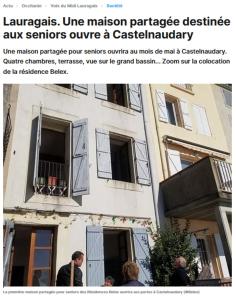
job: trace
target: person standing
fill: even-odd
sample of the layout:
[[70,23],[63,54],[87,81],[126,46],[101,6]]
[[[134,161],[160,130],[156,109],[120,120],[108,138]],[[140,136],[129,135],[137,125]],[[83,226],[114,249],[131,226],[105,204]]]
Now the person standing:
[[173,286],[186,286],[190,285],[190,280],[186,270],[186,261],[184,257],[180,256],[175,259],[175,269],[170,279],[170,285]]
[[124,280],[124,284],[121,286],[144,286],[144,284],[139,281],[138,282],[139,269],[136,263],[128,261],[123,265],[122,270]]
[[82,265],[84,257],[84,255],[81,251],[77,251],[72,254],[72,261],[68,264],[65,265],[60,268],[57,275],[56,286],[83,286],[82,277],[82,272],[80,268]]

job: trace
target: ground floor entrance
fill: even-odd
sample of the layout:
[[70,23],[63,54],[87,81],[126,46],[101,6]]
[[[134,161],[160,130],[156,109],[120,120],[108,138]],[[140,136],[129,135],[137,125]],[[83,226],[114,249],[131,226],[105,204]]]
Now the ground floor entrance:
[[106,276],[112,276],[115,280],[115,285],[119,286],[123,284],[122,267],[127,260],[135,261],[139,268],[139,281],[143,282],[146,286],[151,284],[150,252],[149,246],[148,235],[145,228],[131,228],[103,227],[98,225],[96,226],[87,226],[86,229],[87,232],[86,237],[86,251],[87,265],[86,269],[87,277],[87,286],[102,286]]
[[122,265],[127,261],[133,258],[131,238],[131,234],[130,230],[124,230],[104,229],[103,233],[104,237],[104,259],[105,277],[109,276],[113,277],[115,281],[114,286],[119,286],[123,283],[122,272]]

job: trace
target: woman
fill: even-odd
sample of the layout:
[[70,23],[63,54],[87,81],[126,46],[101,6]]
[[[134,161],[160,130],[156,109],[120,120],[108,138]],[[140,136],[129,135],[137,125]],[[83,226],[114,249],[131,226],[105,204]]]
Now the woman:
[[124,280],[124,284],[121,286],[144,286],[144,284],[139,281],[138,280],[139,269],[136,263],[128,261],[123,265],[122,270]]

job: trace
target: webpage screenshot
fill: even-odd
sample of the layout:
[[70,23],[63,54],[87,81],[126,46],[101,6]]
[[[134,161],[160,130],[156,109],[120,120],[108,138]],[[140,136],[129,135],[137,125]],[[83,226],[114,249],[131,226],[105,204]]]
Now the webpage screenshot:
[[232,97],[234,52],[233,0],[191,2],[184,0],[174,1],[94,0],[2,0],[0,12],[1,83],[2,145],[2,220],[3,226],[2,295],[8,299],[19,296],[52,297],[121,297],[203,297],[211,295],[229,296],[233,293],[232,280],[232,171],[233,165],[232,152],[233,142]]

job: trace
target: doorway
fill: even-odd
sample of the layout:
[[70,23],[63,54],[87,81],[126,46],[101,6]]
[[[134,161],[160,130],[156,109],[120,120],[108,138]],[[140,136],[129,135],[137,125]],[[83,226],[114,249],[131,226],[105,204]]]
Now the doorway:
[[129,230],[124,230],[104,229],[104,259],[105,273],[105,277],[109,276],[113,277],[115,281],[114,286],[118,286],[122,285],[123,281],[122,272],[122,265],[127,261],[132,259],[132,253],[131,234]]
[[36,227],[20,225],[16,225],[14,238],[12,246],[13,247],[12,256],[12,260],[10,268],[10,286],[48,286],[52,285],[53,277],[53,261],[55,244],[54,239],[55,233],[55,229],[52,227]]

